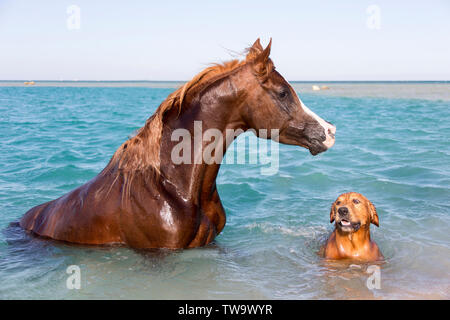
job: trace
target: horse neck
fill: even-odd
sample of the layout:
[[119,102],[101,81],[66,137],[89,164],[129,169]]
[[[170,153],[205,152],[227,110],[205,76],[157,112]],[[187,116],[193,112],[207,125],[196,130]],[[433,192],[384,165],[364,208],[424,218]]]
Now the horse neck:
[[[168,180],[177,190],[184,199],[191,199],[197,204],[202,194],[211,195],[216,187],[215,181],[220,167],[221,157],[219,157],[211,164],[206,163],[203,158],[203,152],[207,148],[217,147],[216,151],[221,147],[224,155],[228,146],[226,136],[227,132],[240,130],[245,131],[245,124],[240,117],[238,110],[240,106],[244,102],[243,95],[238,93],[231,78],[227,77],[212,84],[187,96],[179,114],[177,108],[169,111],[164,120],[164,128],[161,143],[160,155],[161,159],[161,171],[163,179]],[[172,135],[176,129],[185,129],[189,134],[191,149],[190,163],[174,164],[172,157],[172,150],[181,140],[172,141]],[[213,129],[220,133],[224,139],[217,141],[206,141],[202,138],[204,133],[209,129]],[[233,136],[228,142],[232,141],[237,136]]]

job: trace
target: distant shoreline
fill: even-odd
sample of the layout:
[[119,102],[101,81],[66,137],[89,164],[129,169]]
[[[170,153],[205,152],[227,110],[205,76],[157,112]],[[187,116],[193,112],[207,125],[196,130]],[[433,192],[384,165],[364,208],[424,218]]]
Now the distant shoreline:
[[[308,94],[347,97],[395,98],[437,100],[450,101],[450,81],[290,81],[294,90],[302,94]],[[9,80],[11,81],[0,80],[0,88],[15,88],[32,92],[37,92],[42,89],[47,88],[77,88],[130,89],[134,88],[147,89],[175,90],[183,85],[185,81],[132,81],[128,80],[120,81],[75,81],[71,80],[63,81],[37,80],[31,81]],[[37,87],[41,89],[30,90]]]
[[[27,80],[0,80],[0,83],[22,83],[26,82],[31,81],[42,83],[183,83],[190,80],[38,80],[31,79]],[[450,80],[320,80],[316,81],[312,80],[290,80],[289,83],[445,83],[450,83]]]

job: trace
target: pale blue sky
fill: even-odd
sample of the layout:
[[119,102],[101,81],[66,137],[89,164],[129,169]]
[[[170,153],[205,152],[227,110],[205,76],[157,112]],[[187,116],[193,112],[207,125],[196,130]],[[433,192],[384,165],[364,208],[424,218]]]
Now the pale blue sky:
[[[224,61],[231,58],[229,49],[240,52],[260,36],[264,45],[273,37],[272,58],[279,71],[289,80],[450,80],[450,0],[406,1],[284,1],[280,0],[238,1],[167,1],[39,0],[0,0],[0,80],[49,80],[56,79],[73,80],[188,80],[209,63]],[[70,30],[66,27],[67,7],[74,4],[81,8],[80,30]],[[365,25],[368,18],[367,7],[374,4],[381,9],[381,30],[370,29]]]

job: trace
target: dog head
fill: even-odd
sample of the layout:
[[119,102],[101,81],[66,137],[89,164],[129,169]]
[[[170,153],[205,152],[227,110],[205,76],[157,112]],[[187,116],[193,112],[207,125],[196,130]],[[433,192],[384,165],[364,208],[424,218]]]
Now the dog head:
[[375,207],[367,198],[360,194],[355,192],[348,192],[340,195],[332,205],[330,215],[330,223],[335,222],[336,228],[343,232],[348,233],[357,232],[362,227],[369,229],[370,223],[372,223],[378,227],[379,225],[379,219]]

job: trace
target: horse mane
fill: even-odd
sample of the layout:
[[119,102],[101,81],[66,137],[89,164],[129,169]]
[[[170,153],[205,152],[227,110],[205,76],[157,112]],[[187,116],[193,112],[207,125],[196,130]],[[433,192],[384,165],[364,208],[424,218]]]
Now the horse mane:
[[[246,49],[246,58],[242,60],[235,59],[221,64],[217,63],[206,68],[189,81],[168,96],[160,105],[151,117],[147,119],[144,126],[138,130],[136,134],[123,143],[115,152],[107,165],[99,175],[113,175],[114,179],[109,189],[110,190],[119,177],[123,176],[123,191],[122,196],[129,195],[132,182],[137,175],[142,175],[145,180],[152,178],[159,177],[160,173],[160,147],[164,121],[163,117],[166,112],[177,107],[179,114],[183,107],[183,102],[188,92],[195,88],[212,81],[221,79],[241,67],[256,60],[262,49],[258,39],[252,47]],[[268,73],[273,67],[273,62],[269,59],[262,70],[256,69],[255,71],[258,76]]]

